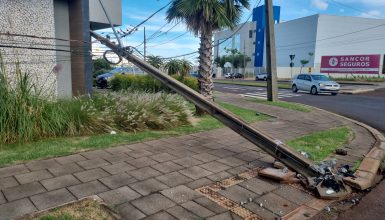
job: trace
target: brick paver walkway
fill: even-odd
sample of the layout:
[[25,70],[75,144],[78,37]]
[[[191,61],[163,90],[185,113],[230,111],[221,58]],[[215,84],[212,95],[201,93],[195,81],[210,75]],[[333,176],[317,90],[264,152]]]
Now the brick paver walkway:
[[[271,166],[273,159],[258,148],[227,128],[216,130],[117,147],[80,153],[68,156],[31,162],[8,167],[0,168],[0,219],[10,219],[40,210],[46,209],[93,195],[97,195],[114,208],[126,219],[197,219],[201,218],[214,219],[240,219],[232,213],[195,191],[195,189],[238,174],[254,167]],[[350,126],[354,129],[356,138],[346,147],[351,153],[344,160],[348,162],[359,157],[361,153],[366,153],[372,142],[365,129],[323,112],[315,111],[307,113],[284,110],[280,108],[241,101],[230,96],[219,99],[275,116],[276,119],[254,124],[278,139],[285,141],[309,133],[342,125]],[[267,219],[284,216],[306,203],[310,213],[323,209],[322,201],[289,185],[282,185],[257,177],[218,192],[223,196],[236,202],[253,199],[244,206],[251,211]]]

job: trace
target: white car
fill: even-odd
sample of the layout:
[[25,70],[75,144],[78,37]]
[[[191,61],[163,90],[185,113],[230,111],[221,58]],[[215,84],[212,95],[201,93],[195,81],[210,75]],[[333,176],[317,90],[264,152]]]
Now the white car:
[[256,78],[255,79],[256,81],[261,80],[267,81],[267,73],[258,73],[260,74],[256,74]]
[[324,75],[320,74],[298,74],[300,75],[294,77],[292,84],[292,91],[296,93],[296,92],[300,90],[309,92],[314,95],[318,94],[319,93],[330,93],[333,95],[337,95],[340,89],[340,85],[337,83],[333,81],[328,77]]

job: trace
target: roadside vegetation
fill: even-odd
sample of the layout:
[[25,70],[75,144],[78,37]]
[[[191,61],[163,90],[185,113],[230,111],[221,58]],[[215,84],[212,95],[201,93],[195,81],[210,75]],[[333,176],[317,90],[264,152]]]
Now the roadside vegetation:
[[[191,113],[188,108],[185,100],[178,95],[166,93],[141,93],[136,91],[100,94],[96,94],[91,97],[80,97],[69,100],[55,100],[56,96],[48,97],[44,92],[45,88],[39,88],[32,81],[30,76],[20,70],[19,65],[16,64],[14,72],[7,72],[5,66],[0,61],[0,123],[1,127],[0,138],[0,145],[12,143],[29,142],[49,138],[101,134],[113,131],[137,132],[152,129],[161,130],[189,124]],[[11,75],[15,76],[11,83],[9,76]]]
[[325,159],[332,153],[337,149],[342,147],[350,141],[353,136],[352,130],[346,127],[340,127],[322,131],[313,133],[313,134],[303,136],[288,142],[287,143],[289,146],[301,152],[306,152],[309,156],[310,159],[317,162],[321,161]]
[[[113,135],[109,133],[105,133],[96,135],[88,135],[72,137],[51,138],[34,142],[22,143],[17,143],[5,145],[0,148],[0,167],[3,166],[33,160],[68,155],[73,153],[99,149],[126,144],[130,144],[138,142],[152,140],[162,138],[200,132],[224,127],[225,126],[209,115],[205,115],[201,116],[196,116],[192,118],[192,123],[165,130],[150,130],[135,132],[128,132],[120,131]],[[252,110],[242,108],[224,103],[218,103],[243,119],[251,123],[258,121],[270,119],[271,117],[262,114],[256,115],[256,112]],[[192,112],[194,109],[194,105],[188,103],[188,107]]]
[[[217,79],[212,80],[216,83],[226,84],[241,85],[248,86],[263,87],[267,87],[267,83],[265,82],[248,81],[244,80],[233,80]],[[291,89],[291,85],[287,83],[278,83],[278,88],[283,89]]]
[[358,82],[385,82],[385,77],[383,76],[374,76],[376,77],[370,76],[354,76],[348,77],[346,74],[346,77],[329,77],[335,81],[341,81]]
[[[136,75],[126,74],[124,75],[117,75],[111,80],[110,84],[113,91],[131,90],[154,93],[155,92],[169,92],[173,91],[159,81],[148,75]],[[196,78],[187,76],[173,75],[174,78],[183,83],[189,87],[197,91],[198,89],[198,81]]]
[[246,98],[247,101],[255,102],[255,103],[267,105],[275,106],[279,107],[296,111],[305,112],[310,112],[311,110],[310,108],[304,105],[298,103],[294,103],[282,101],[271,102],[266,100],[251,98]]

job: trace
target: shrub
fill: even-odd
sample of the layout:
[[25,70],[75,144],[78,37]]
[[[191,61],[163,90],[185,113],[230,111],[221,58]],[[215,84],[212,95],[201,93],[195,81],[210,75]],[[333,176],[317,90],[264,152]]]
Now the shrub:
[[[138,75],[127,74],[123,75],[117,75],[110,81],[111,87],[114,91],[126,90],[139,91],[144,91],[156,93],[161,91],[168,92],[172,91],[168,87],[164,85],[159,81],[148,75]],[[187,77],[173,76],[174,78],[188,86],[193,89],[197,91],[198,89],[198,79],[191,77]]]

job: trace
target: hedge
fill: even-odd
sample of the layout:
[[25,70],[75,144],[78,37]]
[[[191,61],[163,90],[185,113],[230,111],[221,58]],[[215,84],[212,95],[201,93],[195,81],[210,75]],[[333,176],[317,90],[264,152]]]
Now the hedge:
[[[110,83],[112,90],[116,91],[127,90],[154,92],[154,93],[163,91],[170,92],[171,90],[159,81],[148,75],[141,75],[125,74],[123,75],[119,74],[112,79]],[[191,77],[185,77],[183,78],[179,76],[173,76],[174,78],[183,83],[194,90],[198,91],[198,79]]]

